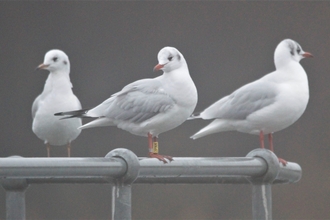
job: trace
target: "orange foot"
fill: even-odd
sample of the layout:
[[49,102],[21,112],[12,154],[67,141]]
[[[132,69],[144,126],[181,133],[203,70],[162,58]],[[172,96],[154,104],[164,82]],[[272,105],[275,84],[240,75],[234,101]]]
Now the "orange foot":
[[153,153],[149,152],[149,157],[152,158],[157,158],[159,160],[164,162],[165,163],[163,164],[168,163],[167,160],[172,161],[173,161],[173,158],[171,156],[161,155],[157,153]]
[[283,166],[286,166],[288,162],[285,160],[281,158],[278,158],[279,162],[283,164]]

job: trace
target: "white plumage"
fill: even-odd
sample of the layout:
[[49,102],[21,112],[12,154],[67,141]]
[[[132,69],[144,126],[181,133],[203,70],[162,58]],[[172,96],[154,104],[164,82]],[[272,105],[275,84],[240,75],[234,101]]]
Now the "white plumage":
[[81,108],[81,105],[78,99],[73,93],[69,75],[70,71],[70,63],[67,55],[63,51],[57,50],[51,50],[46,53],[43,64],[40,64],[36,69],[44,69],[50,72],[45,84],[43,91],[34,101],[32,107],[32,115],[33,119],[32,130],[40,139],[44,141],[47,146],[47,153],[50,157],[50,145],[55,146],[67,145],[68,149],[68,156],[70,156],[71,141],[75,140],[81,132],[77,127],[82,126],[81,119],[77,118],[68,120],[59,120],[59,118],[53,115],[54,113],[65,110],[72,110]]
[[291,125],[300,118],[306,108],[309,98],[309,94],[308,79],[304,69],[299,62],[303,57],[313,57],[310,53],[304,52],[298,43],[290,39],[284,39],[277,47],[274,55],[274,59],[276,70],[255,81],[245,85],[235,91],[231,94],[224,97],[207,108],[198,115],[194,115],[189,119],[200,118],[207,120],[214,119],[211,123],[190,137],[195,139],[218,132],[229,131],[235,130],[241,132],[260,135],[261,147],[264,147],[263,142],[263,134],[269,134],[270,144],[271,151],[273,150],[272,139],[272,133],[279,131]]
[[154,70],[163,70],[163,75],[150,79],[142,79],[134,82],[126,86],[120,91],[114,94],[108,99],[94,108],[87,110],[68,112],[63,112],[55,115],[71,115],[67,118],[74,117],[92,117],[97,119],[80,127],[82,129],[103,126],[116,126],[135,135],[149,137],[149,157],[155,157],[166,163],[165,157],[171,161],[172,157],[159,155],[157,151],[151,149],[153,144],[158,143],[157,140],[158,135],[174,128],[185,122],[194,110],[197,103],[197,90],[190,76],[187,64],[184,57],[176,48],[170,47],[164,47],[158,54],[158,58],[159,64],[155,66]]

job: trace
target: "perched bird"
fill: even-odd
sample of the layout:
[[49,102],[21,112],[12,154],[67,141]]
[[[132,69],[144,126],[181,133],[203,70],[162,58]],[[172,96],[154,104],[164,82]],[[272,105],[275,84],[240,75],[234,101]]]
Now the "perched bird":
[[[231,94],[222,98],[198,114],[192,115],[189,119],[201,118],[207,120],[214,119],[211,123],[196,133],[190,138],[195,139],[211,134],[219,132],[235,130],[241,132],[259,135],[260,139],[261,148],[264,148],[264,135],[268,134],[270,146],[270,150],[274,152],[272,134],[285,128],[291,125],[298,120],[305,110],[309,99],[309,94],[308,79],[305,71],[298,61],[304,58],[313,57],[311,53],[304,52],[298,43],[290,39],[285,39],[279,43],[275,51],[274,59],[276,71],[270,73],[255,81],[245,85],[235,91]],[[286,161],[280,158],[279,161],[286,166]]]
[[192,79],[191,79],[186,61],[182,54],[176,48],[170,47],[165,47],[159,51],[158,56],[159,63],[154,67],[154,71],[159,70],[163,71],[162,75],[152,79],[145,79],[139,80],[127,85],[120,91],[114,94],[108,99],[94,108],[89,110],[85,110],[66,112],[61,112],[54,115],[69,115],[65,118],[80,117],[90,117],[96,119],[80,127],[82,129],[103,126],[116,126],[135,135],[148,137],[149,147],[149,157],[156,158],[165,163],[172,160],[172,157],[158,154],[158,135],[174,128],[186,121],[189,116],[193,113],[197,103],[197,90]]
[[67,145],[68,155],[70,158],[71,146],[71,141],[75,140],[81,132],[78,127],[82,125],[81,119],[77,118],[68,120],[60,120],[54,116],[54,113],[65,110],[73,110],[82,107],[78,99],[73,93],[69,75],[70,71],[70,64],[68,56],[62,50],[51,50],[46,53],[43,64],[41,64],[36,68],[47,70],[50,72],[44,86],[43,92],[34,100],[32,107],[32,116],[33,120],[32,129],[36,136],[45,142],[47,149],[47,156],[50,157],[50,146],[58,146]]

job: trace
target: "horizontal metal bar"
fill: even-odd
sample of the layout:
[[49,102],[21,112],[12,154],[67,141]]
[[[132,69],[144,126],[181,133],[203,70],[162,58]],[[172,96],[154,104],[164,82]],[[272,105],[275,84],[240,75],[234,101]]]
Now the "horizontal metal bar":
[[[162,183],[171,184],[169,183],[195,184],[207,183],[216,184],[251,184],[253,178],[263,176],[269,167],[264,159],[256,157],[231,157],[229,158],[174,158],[174,161],[167,164],[158,163],[160,162],[155,159],[145,158],[140,158],[140,172],[138,178],[134,183],[151,183],[153,184]],[[286,166],[280,166],[278,174],[273,183],[274,184],[294,183],[300,180],[302,171],[300,166],[296,163],[288,162]]]
[[267,170],[267,165],[265,159],[250,157],[251,158],[244,157],[218,158],[212,157],[210,158],[176,158],[171,162],[167,164],[164,164],[156,159],[144,158],[140,158],[140,170],[138,178],[134,183],[249,183],[248,178],[262,176]]
[[[267,163],[264,159],[257,157],[249,157],[215,158],[183,158],[177,157],[171,162],[166,164],[154,158],[139,158],[139,174],[134,183],[143,184],[141,183],[164,184],[192,183],[235,184],[251,184],[251,179],[262,176],[267,172],[268,167]],[[0,158],[0,179],[25,179],[28,184],[35,183],[113,183],[115,179],[125,175],[128,169],[127,164],[124,159],[119,157],[103,158],[32,158],[11,157],[7,158]],[[280,166],[277,177],[273,183],[290,183],[298,181],[301,176],[301,169],[299,165],[294,163],[289,162],[286,167]]]
[[57,181],[59,179],[85,179],[88,181],[92,181],[92,179],[102,179],[110,177],[119,177],[124,175],[127,169],[126,163],[123,159],[117,158],[32,158],[12,157],[0,159],[0,177],[4,178],[17,179],[15,178],[25,179],[29,182],[37,181],[35,182],[50,182],[53,180]]
[[298,182],[301,178],[302,174],[302,170],[300,166],[296,163],[289,162],[285,165],[287,166],[281,166],[279,170],[279,172],[276,178],[273,182],[273,184],[293,183]]
[[196,183],[233,184],[251,184],[269,183],[276,184],[297,182],[301,177],[302,170],[298,164],[289,162],[286,166],[279,165],[278,160],[275,154],[267,150],[261,149],[257,149],[250,152],[247,157],[209,157],[205,158],[195,157],[175,157],[174,160],[166,164],[154,158],[137,158],[133,152],[125,149],[115,149],[108,154],[105,158],[28,158],[18,157],[0,158],[0,179],[3,184],[12,185],[7,180],[24,180],[23,184],[40,183],[113,183],[118,179],[122,178],[135,183],[170,184],[187,183],[192,184]]

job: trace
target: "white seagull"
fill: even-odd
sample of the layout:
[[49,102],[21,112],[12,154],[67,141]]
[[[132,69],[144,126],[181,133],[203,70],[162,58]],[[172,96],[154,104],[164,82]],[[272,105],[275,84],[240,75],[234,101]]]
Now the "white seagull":
[[78,99],[73,93],[69,75],[70,71],[70,64],[68,56],[62,50],[50,50],[45,55],[43,64],[41,64],[36,68],[47,70],[50,72],[44,86],[43,92],[34,100],[32,107],[32,116],[33,120],[32,129],[36,136],[45,142],[47,149],[47,156],[50,157],[50,146],[58,146],[67,145],[68,155],[70,158],[71,146],[71,141],[75,140],[82,131],[77,129],[77,128],[82,125],[81,119],[77,118],[68,120],[58,120],[58,118],[54,116],[54,113],[65,110],[73,110],[82,107]]
[[[308,79],[305,71],[298,61],[304,58],[313,57],[311,53],[304,52],[298,43],[290,39],[284,39],[277,47],[274,54],[274,59],[276,71],[270,73],[255,81],[245,85],[235,91],[231,94],[222,98],[198,114],[192,116],[188,119],[201,118],[207,120],[214,119],[211,123],[196,133],[190,138],[195,139],[211,134],[219,132],[235,130],[241,132],[259,135],[260,139],[261,148],[264,148],[264,135],[268,134],[270,146],[270,150],[274,152],[272,137],[272,133],[279,131],[291,125],[300,118],[306,108],[309,98],[309,94]],[[280,158],[279,161],[286,166],[286,161]]]
[[80,127],[82,129],[103,126],[116,126],[135,135],[148,137],[149,149],[149,157],[156,158],[165,163],[167,163],[166,159],[170,161],[173,160],[171,156],[167,156],[158,154],[158,143],[157,139],[159,134],[172,129],[182,124],[193,112],[197,103],[197,90],[192,79],[191,79],[186,61],[184,57],[176,48],[170,47],[165,47],[159,51],[158,56],[159,64],[154,67],[154,71],[158,70],[162,70],[163,74],[155,78],[139,80],[127,85],[120,91],[114,94],[109,98],[94,108],[87,110],[82,110],[67,112],[61,112],[54,115],[70,115],[65,118],[80,117],[90,117],[96,119]]

